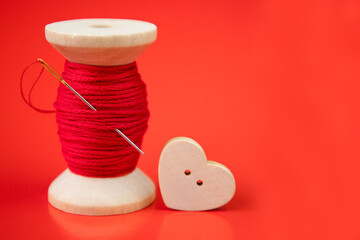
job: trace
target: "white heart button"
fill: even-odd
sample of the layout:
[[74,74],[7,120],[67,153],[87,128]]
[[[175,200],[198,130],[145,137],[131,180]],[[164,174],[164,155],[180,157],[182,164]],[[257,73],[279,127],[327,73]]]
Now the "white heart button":
[[212,161],[208,161],[204,151],[198,143],[192,139],[184,137],[177,137],[168,141],[161,153],[159,165],[159,183],[162,196],[166,206],[170,208],[178,210],[195,211],[209,210],[223,206],[231,200],[235,193],[235,180],[230,170],[223,165]]

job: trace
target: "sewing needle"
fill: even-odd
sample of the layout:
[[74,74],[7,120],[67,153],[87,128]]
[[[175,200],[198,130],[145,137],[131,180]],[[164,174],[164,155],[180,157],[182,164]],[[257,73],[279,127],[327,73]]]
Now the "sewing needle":
[[[48,71],[53,75],[62,83],[68,88],[78,97],[90,108],[95,111],[97,111],[97,109],[93,106],[84,98],[75,90],[62,78],[59,74],[44,61],[42,59],[38,58],[38,62]],[[118,129],[115,129],[116,132],[121,136],[131,145],[139,152],[144,155],[146,154],[138,147],[123,133]]]

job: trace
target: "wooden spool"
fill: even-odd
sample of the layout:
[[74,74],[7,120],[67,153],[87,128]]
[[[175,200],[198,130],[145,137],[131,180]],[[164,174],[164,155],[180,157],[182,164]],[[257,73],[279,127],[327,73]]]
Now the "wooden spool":
[[[137,57],[155,41],[157,33],[157,29],[155,25],[147,22],[132,20],[116,19],[80,19],[76,20],[62,21],[49,24],[45,27],[45,33],[47,41],[67,59],[72,62],[89,65],[106,66],[124,65],[135,61]],[[48,192],[48,199],[51,205],[65,212],[86,215],[111,215],[127,213],[139,210],[147,206],[153,202],[155,198],[155,186],[151,179],[147,176],[137,167],[134,171],[124,176],[108,178],[100,178],[86,177],[72,173],[68,168],[54,180],[49,187]]]

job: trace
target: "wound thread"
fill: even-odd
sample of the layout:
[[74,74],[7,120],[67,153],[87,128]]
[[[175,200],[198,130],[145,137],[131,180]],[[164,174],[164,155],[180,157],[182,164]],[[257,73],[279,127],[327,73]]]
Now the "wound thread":
[[135,62],[126,65],[101,67],[79,64],[66,61],[62,77],[68,83],[99,111],[94,111],[88,108],[81,100],[62,84],[59,85],[57,98],[54,105],[56,109],[56,119],[58,126],[58,133],[62,147],[63,155],[71,171],[81,175],[95,177],[112,177],[127,173],[135,169],[139,156],[138,152],[118,134],[113,130],[118,128],[138,146],[141,147],[143,136],[146,130],[149,116],[146,87],[139,74]]

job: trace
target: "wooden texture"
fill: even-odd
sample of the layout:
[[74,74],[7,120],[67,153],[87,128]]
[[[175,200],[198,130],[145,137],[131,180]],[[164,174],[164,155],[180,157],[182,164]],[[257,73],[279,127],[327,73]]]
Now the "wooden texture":
[[150,23],[141,21],[124,19],[79,19],[77,20],[72,20],[57,22],[49,24],[45,27],[45,34],[47,41],[67,59],[72,62],[90,65],[106,66],[115,65],[124,65],[135,61],[137,57],[153,43],[156,39],[157,33],[157,29],[155,25]]
[[235,192],[235,180],[230,170],[223,165],[212,161],[208,161],[204,151],[198,143],[189,138],[181,137],[170,139],[163,149],[160,157],[159,168],[159,183],[162,196],[167,207],[178,210],[197,211],[214,209],[222,206],[231,200]]
[[[120,65],[126,64],[134,61],[156,38],[156,26],[150,23],[133,20],[109,19],[80,19],[53,23],[46,26],[45,31],[46,38],[50,44],[62,54],[66,58],[70,61],[83,64],[103,66]],[[138,169],[127,175],[113,178],[97,178],[85,177],[72,173],[68,168],[51,183],[48,193],[48,197],[50,204],[59,209],[66,212],[84,215],[110,215],[127,213],[142,209],[152,203],[155,198],[155,186],[150,178]]]
[[155,187],[152,181],[140,170],[137,168],[132,172],[124,176],[109,178],[94,178],[86,177],[72,173],[68,168],[54,180],[50,186],[48,192],[48,198],[50,203],[61,210],[71,213],[86,215],[110,215],[126,213],[136,211],[152,203],[155,197]]

